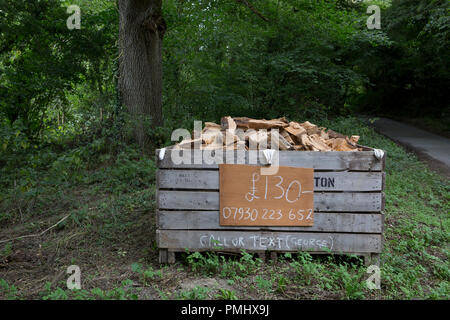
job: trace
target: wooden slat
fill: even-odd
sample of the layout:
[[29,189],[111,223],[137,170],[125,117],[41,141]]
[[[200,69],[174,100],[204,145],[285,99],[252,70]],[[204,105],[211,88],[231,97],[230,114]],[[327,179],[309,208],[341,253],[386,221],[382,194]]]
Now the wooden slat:
[[[318,192],[314,194],[314,211],[333,212],[380,212],[382,209],[382,193],[354,193],[350,192],[334,193],[324,193]],[[188,210],[219,210],[219,191],[179,191],[159,190],[158,195],[159,209]]]
[[227,226],[219,226],[219,211],[162,211],[158,211],[159,221],[158,229],[164,229],[207,230],[260,230],[283,231],[330,232],[376,233],[382,233],[383,229],[383,214],[377,213],[325,213],[317,212],[314,217],[314,225],[310,227],[283,227],[277,226],[263,227],[237,226],[239,227]]
[[381,252],[382,246],[382,238],[381,234],[361,234],[339,233],[277,232],[255,231],[205,231],[183,230],[157,230],[157,240],[159,248],[168,248],[172,250],[183,250],[187,249],[192,250],[224,250],[229,251],[242,249],[259,251],[263,250],[280,251],[294,251],[303,250],[320,251],[331,250],[331,252],[345,252],[374,253]]
[[[383,172],[314,172],[314,191],[381,191],[383,187]],[[157,181],[158,187],[162,189],[178,189],[201,190],[219,190],[219,170],[158,170]]]
[[[335,170],[366,171],[383,171],[384,159],[378,160],[374,155],[374,151],[346,152],[338,152],[334,151],[328,152],[300,151],[279,151],[279,161],[278,165],[285,166],[312,168],[316,170]],[[256,157],[256,163],[250,163],[249,152],[245,151],[226,151],[219,157],[218,161],[211,157],[211,153],[216,151],[197,150],[167,149],[162,161],[157,156],[157,164],[159,168],[188,168],[213,169],[218,168],[219,163],[251,164],[258,165],[265,164],[264,159],[261,163],[259,155],[261,153],[255,151]],[[172,152],[180,158],[185,154],[188,163],[175,164],[173,160],[177,158],[172,156]],[[211,163],[207,163],[204,154],[210,154]],[[156,154],[159,155],[159,150],[156,150]],[[197,152],[197,156],[193,155]]]

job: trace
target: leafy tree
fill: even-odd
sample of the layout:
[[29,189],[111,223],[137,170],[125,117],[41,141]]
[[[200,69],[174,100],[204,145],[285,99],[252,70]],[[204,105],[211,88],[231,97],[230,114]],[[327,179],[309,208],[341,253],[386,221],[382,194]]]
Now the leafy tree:
[[73,89],[74,84],[86,81],[94,83],[102,91],[102,74],[100,70],[111,55],[111,33],[100,26],[108,26],[108,18],[111,14],[91,16],[87,15],[86,23],[82,24],[82,30],[68,30],[66,23],[68,16],[66,8],[60,1],[54,0],[39,1],[13,0],[0,0],[0,111],[10,124],[18,120],[23,121],[28,136],[34,136],[42,129],[49,114],[54,111],[49,107],[67,109],[67,92]]
[[450,121],[450,114],[448,106],[448,88],[450,84],[449,66],[450,56],[450,20],[449,16],[450,2],[443,0],[394,0],[391,5],[382,14],[387,34],[392,41],[389,46],[384,46],[375,49],[377,56],[373,55],[366,63],[378,67],[365,69],[372,83],[365,96],[364,106],[371,108],[374,113],[407,117],[419,117],[428,115],[439,118],[447,117]]

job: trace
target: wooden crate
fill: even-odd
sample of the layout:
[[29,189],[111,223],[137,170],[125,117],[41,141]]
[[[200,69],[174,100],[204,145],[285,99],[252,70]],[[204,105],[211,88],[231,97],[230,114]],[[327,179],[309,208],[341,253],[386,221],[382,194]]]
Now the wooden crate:
[[[279,166],[314,168],[314,177],[324,182],[334,178],[334,184],[324,183],[314,188],[314,227],[284,226],[219,226],[219,164],[208,164],[202,161],[190,164],[175,164],[171,159],[171,152],[178,152],[170,149],[165,150],[165,157],[160,161],[157,151],[157,241],[160,252],[160,263],[175,262],[175,252],[198,251],[238,252],[242,249],[259,253],[262,258],[266,252],[271,252],[271,257],[276,259],[276,252],[288,252],[307,251],[313,254],[329,253],[340,254],[356,254],[364,257],[366,264],[379,264],[379,255],[383,246],[384,213],[385,156],[378,160],[373,149],[364,147],[365,151],[355,152],[335,152],[279,151]],[[236,164],[249,164],[249,152],[228,151],[223,154],[223,160],[233,157]]]

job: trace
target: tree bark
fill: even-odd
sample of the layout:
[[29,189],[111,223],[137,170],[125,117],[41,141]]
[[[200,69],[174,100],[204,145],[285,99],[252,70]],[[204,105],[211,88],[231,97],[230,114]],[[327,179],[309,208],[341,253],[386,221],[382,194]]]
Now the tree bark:
[[162,125],[162,41],[166,27],[162,14],[162,0],[118,0],[120,21],[119,40],[120,49],[119,64],[119,89],[121,102],[127,109],[135,126],[135,139],[144,150],[149,146],[149,138],[146,132],[146,124],[149,120],[151,125],[156,126]]

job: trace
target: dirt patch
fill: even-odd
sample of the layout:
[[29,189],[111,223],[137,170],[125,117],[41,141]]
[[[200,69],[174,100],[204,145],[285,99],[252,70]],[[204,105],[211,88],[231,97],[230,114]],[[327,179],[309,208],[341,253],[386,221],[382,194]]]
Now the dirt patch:
[[231,287],[222,279],[216,280],[218,279],[210,278],[201,278],[199,279],[189,279],[182,281],[179,285],[181,289],[181,290],[185,290],[188,291],[193,289],[196,287],[204,287],[215,290],[216,289],[220,288],[227,289],[231,289]]

